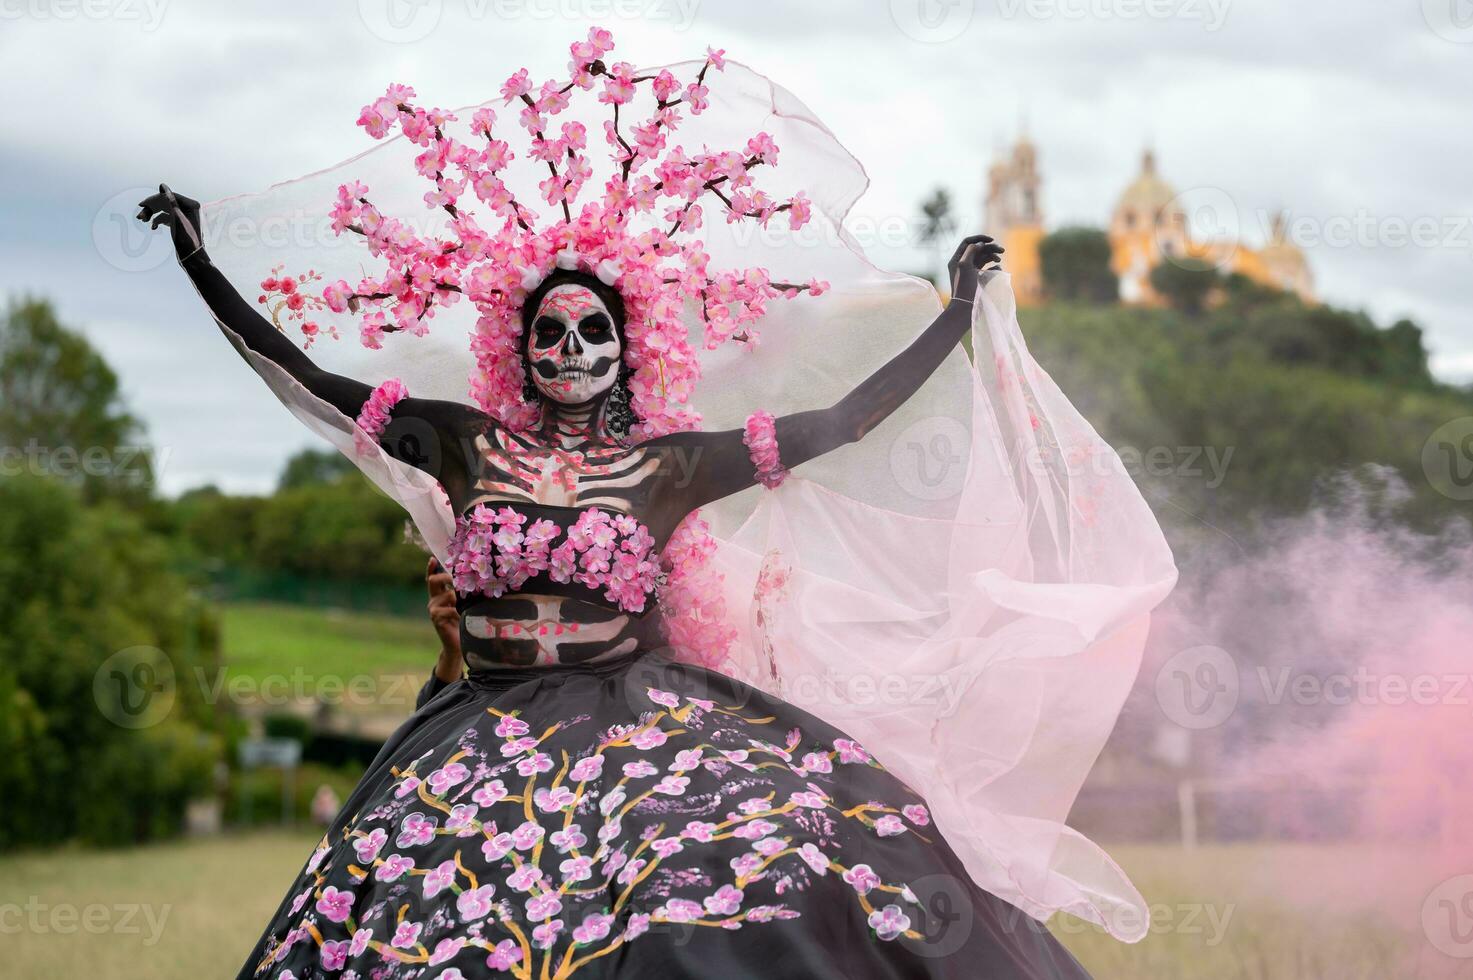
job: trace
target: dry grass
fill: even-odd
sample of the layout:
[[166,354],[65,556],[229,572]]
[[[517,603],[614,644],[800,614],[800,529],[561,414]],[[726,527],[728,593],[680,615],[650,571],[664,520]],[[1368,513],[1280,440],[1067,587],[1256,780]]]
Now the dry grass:
[[[1097,977],[1136,980],[1473,980],[1473,960],[1452,960],[1434,951],[1419,930],[1424,877],[1409,870],[1431,870],[1411,852],[1371,848],[1258,845],[1208,848],[1188,854],[1162,846],[1113,849],[1155,907],[1152,935],[1137,945],[1125,946],[1076,923],[1056,921],[1053,927]],[[312,835],[302,832],[234,836],[111,852],[73,850],[0,858],[0,949],[6,978],[153,978],[157,980],[233,976],[312,845]]]

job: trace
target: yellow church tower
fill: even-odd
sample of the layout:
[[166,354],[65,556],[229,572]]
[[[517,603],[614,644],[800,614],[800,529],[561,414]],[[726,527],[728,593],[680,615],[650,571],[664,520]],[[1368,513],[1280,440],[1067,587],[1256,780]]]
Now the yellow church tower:
[[1006,157],[994,163],[988,172],[988,188],[984,204],[984,230],[998,240],[1007,251],[1004,264],[1010,275],[1017,300],[1022,305],[1036,304],[1042,299],[1042,283],[1038,247],[1044,235],[1041,201],[1042,178],[1039,171],[1036,146],[1025,137],[1019,140]]

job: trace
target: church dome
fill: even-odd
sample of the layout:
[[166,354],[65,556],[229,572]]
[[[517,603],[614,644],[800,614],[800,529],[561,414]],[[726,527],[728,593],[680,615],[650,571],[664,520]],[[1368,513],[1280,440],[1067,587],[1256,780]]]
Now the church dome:
[[1175,234],[1183,234],[1186,227],[1186,213],[1177,201],[1177,190],[1156,172],[1156,155],[1147,149],[1140,162],[1140,174],[1119,197],[1111,227],[1116,234],[1134,234],[1159,228],[1169,228]]
[[1172,205],[1177,196],[1177,190],[1157,174],[1154,154],[1147,150],[1143,156],[1141,174],[1123,191],[1116,208],[1116,214],[1130,214],[1143,224],[1154,222],[1162,212]]

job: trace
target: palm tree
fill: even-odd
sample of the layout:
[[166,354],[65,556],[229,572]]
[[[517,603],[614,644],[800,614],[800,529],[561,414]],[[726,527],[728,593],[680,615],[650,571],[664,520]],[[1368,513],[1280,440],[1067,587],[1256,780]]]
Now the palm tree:
[[[919,240],[924,245],[931,245],[933,252],[933,272],[941,267],[942,249],[955,231],[956,223],[952,215],[952,202],[948,191],[943,187],[937,187],[928,198],[921,203],[920,228]],[[932,279],[938,283],[944,281],[944,277]]]

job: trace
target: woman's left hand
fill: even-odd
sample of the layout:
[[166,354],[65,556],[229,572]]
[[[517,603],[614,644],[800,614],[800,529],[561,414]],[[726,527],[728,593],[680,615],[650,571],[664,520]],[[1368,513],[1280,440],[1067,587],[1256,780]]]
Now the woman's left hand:
[[980,274],[983,269],[1000,264],[1000,258],[1005,249],[990,236],[979,234],[964,238],[948,263],[948,268],[952,297],[971,302],[977,292]]

